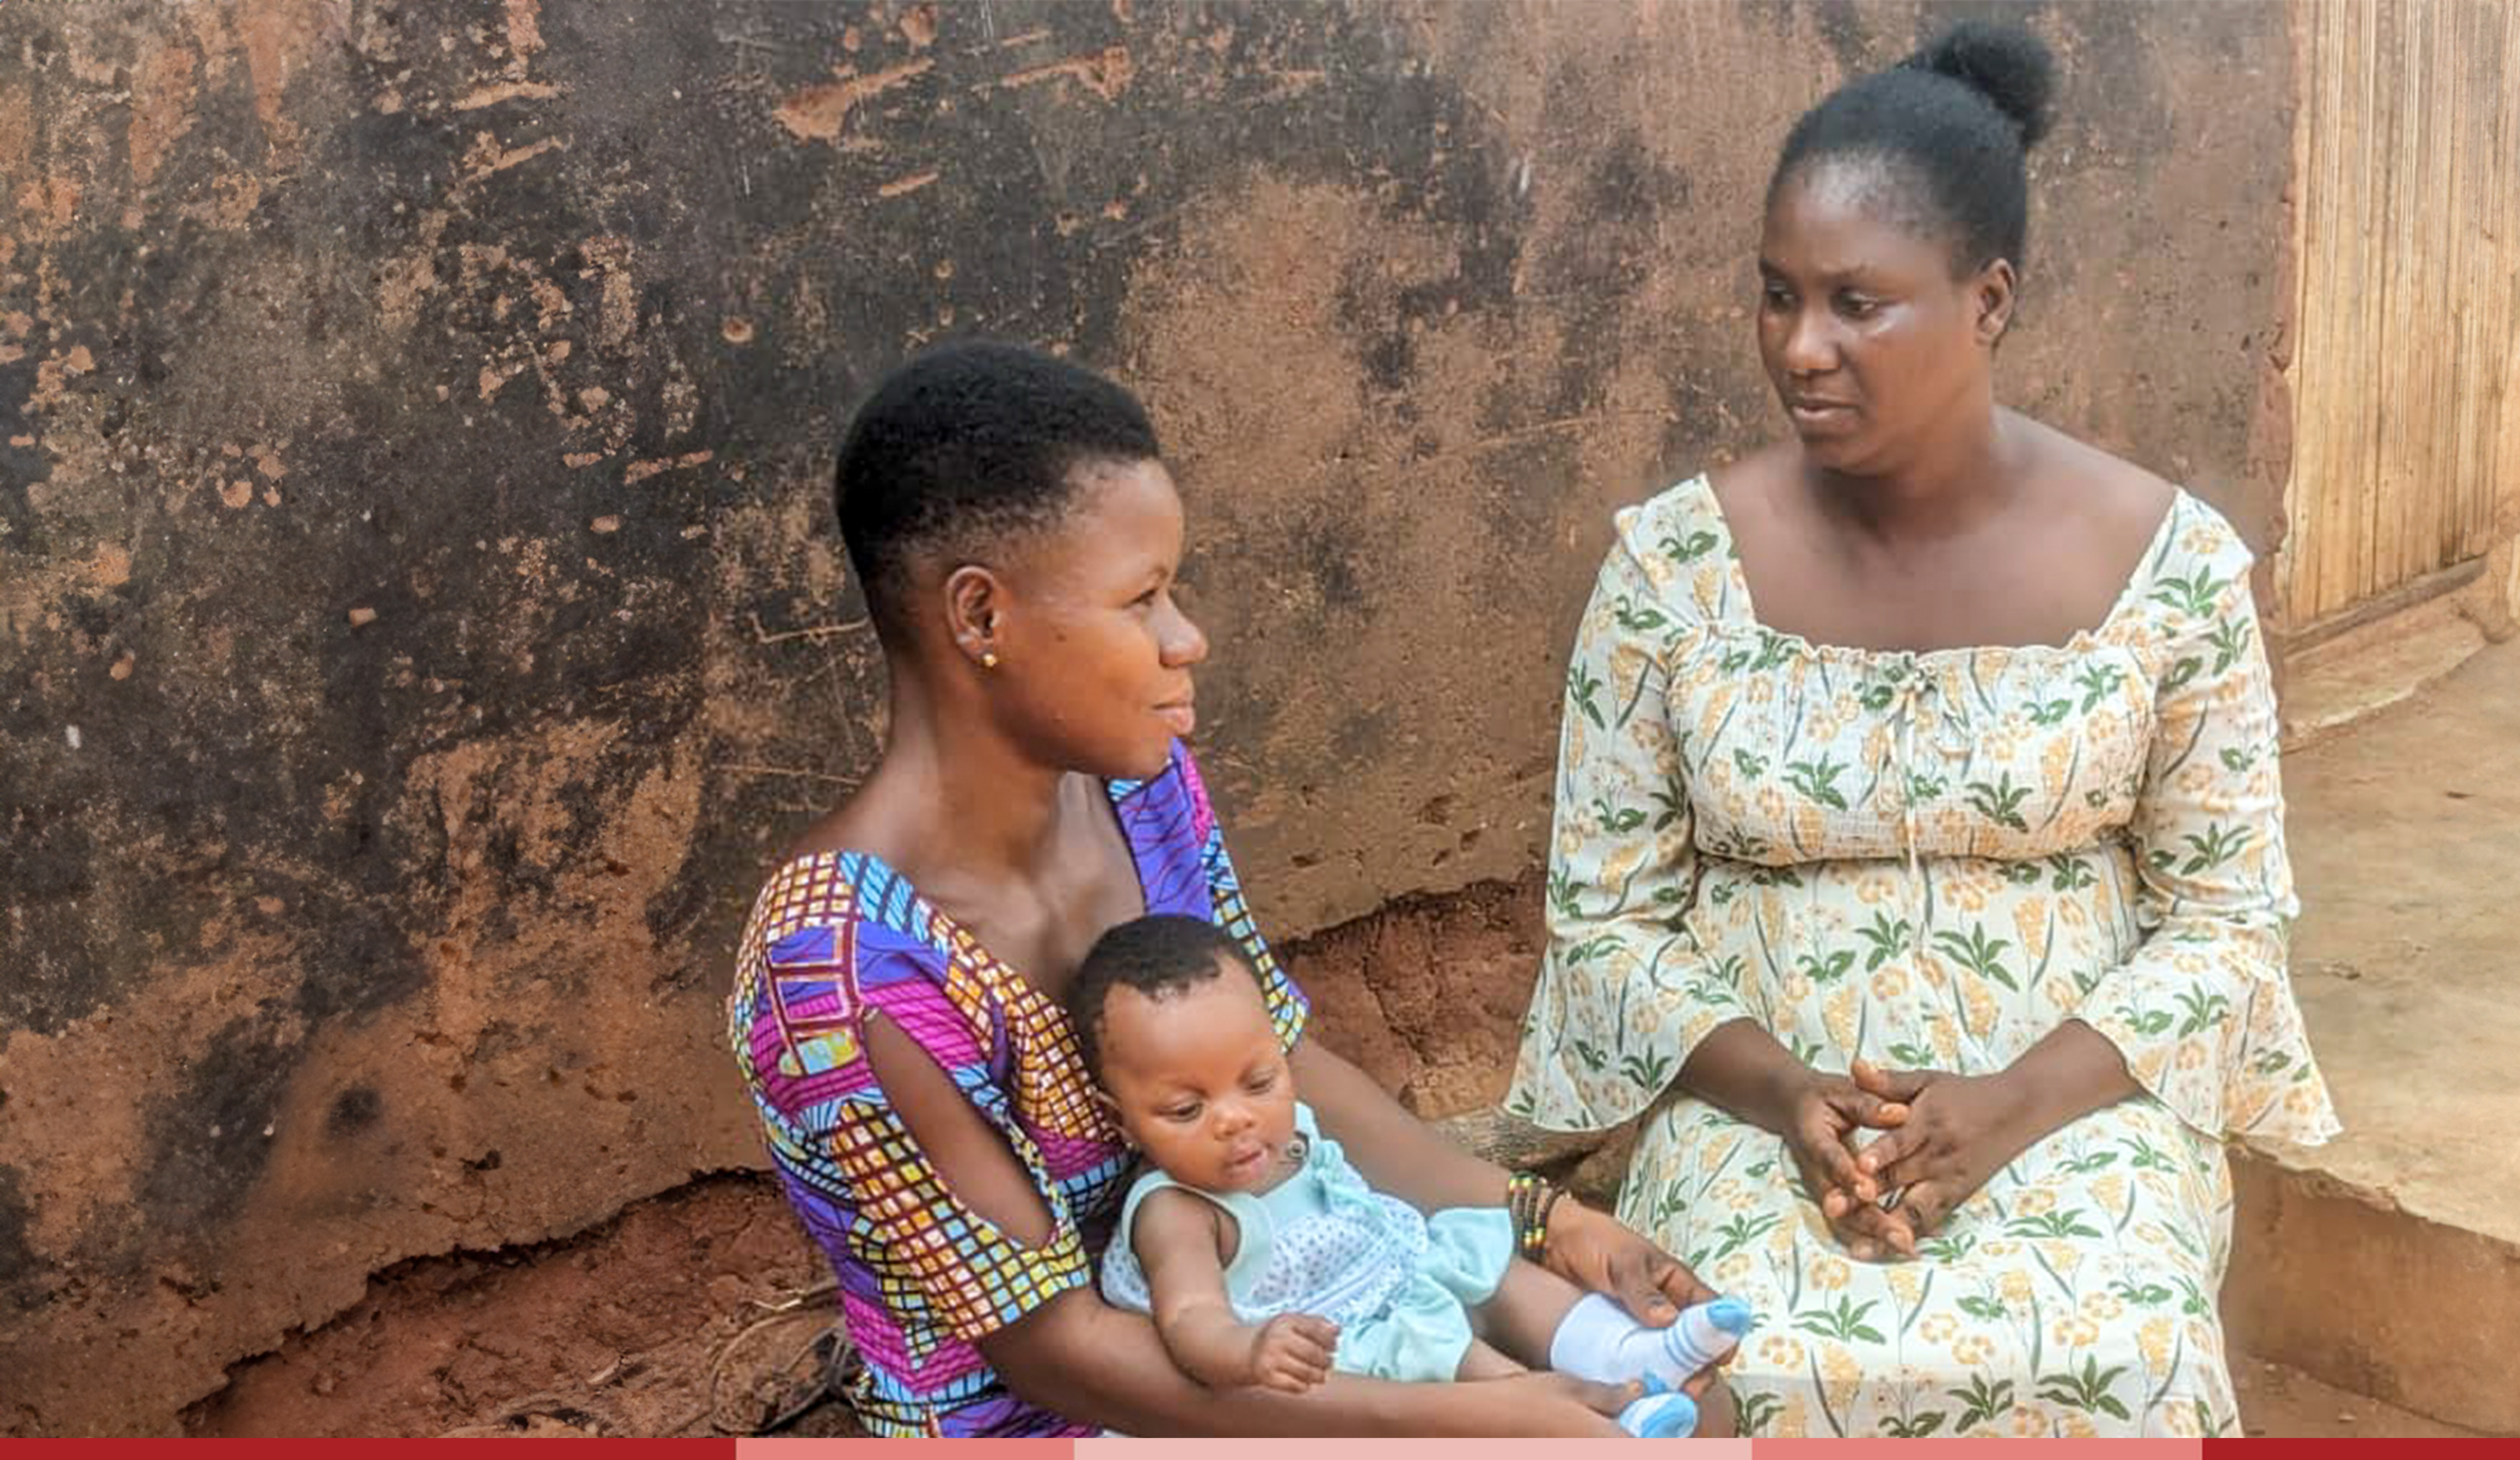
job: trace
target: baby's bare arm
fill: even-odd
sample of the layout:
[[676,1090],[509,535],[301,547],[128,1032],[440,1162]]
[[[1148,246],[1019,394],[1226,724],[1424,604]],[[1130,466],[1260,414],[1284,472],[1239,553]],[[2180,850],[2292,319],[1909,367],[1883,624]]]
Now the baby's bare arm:
[[1336,1328],[1311,1315],[1284,1315],[1257,1328],[1235,1317],[1225,1284],[1224,1269],[1237,1237],[1232,1218],[1207,1201],[1172,1188],[1152,1193],[1139,1205],[1133,1225],[1132,1248],[1145,1273],[1151,1298],[1153,1323],[1167,1350],[1185,1373],[1214,1388],[1263,1385],[1288,1392],[1304,1392],[1327,1378]]

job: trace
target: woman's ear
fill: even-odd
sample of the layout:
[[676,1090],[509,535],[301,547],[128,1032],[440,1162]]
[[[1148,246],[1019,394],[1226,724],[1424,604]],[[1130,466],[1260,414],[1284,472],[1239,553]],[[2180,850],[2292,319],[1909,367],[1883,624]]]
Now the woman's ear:
[[1980,269],[1971,284],[1971,296],[1976,314],[1974,330],[1978,342],[1990,348],[1997,344],[2007,331],[2017,302],[2017,275],[2009,260],[1998,257]]
[[957,649],[976,665],[994,669],[999,660],[999,620],[1007,596],[1004,584],[993,570],[980,565],[965,565],[950,571],[943,584],[948,632]]

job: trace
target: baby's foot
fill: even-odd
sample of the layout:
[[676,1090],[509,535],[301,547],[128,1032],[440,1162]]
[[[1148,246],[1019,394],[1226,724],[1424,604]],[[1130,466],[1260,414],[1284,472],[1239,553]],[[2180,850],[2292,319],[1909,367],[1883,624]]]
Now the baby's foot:
[[1635,1437],[1661,1438],[1686,1437],[1693,1434],[1698,1418],[1697,1406],[1688,1395],[1665,1389],[1658,1381],[1648,1378],[1643,1381],[1647,1392],[1624,1408],[1617,1420],[1621,1428]]
[[1658,1332],[1670,1373],[1684,1379],[1728,1355],[1753,1327],[1754,1316],[1746,1301],[1727,1296],[1684,1309],[1676,1322]]
[[1610,1300],[1597,1293],[1581,1299],[1565,1316],[1552,1342],[1551,1368],[1602,1383],[1621,1383],[1640,1378],[1659,1383],[1663,1390],[1674,1390],[1728,1353],[1752,1327],[1755,1315],[1740,1299],[1718,1299],[1687,1308],[1668,1326],[1653,1329],[1638,1323]]

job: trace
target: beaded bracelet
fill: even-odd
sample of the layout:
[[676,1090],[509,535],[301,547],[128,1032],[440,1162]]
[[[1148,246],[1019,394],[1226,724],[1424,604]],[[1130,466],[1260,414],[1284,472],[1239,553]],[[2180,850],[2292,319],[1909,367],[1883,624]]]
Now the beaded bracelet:
[[1532,1258],[1537,1259],[1546,1252],[1550,1219],[1554,1207],[1565,1194],[1564,1189],[1551,1185],[1540,1202],[1530,1231],[1527,1252]]
[[1507,1208],[1517,1250],[1525,1256],[1536,1258],[1544,1253],[1547,1243],[1549,1215],[1563,1192],[1542,1177],[1528,1171],[1515,1171],[1508,1176]]
[[1515,1171],[1508,1174],[1506,1206],[1515,1251],[1521,1251],[1527,1235],[1529,1211],[1540,1181],[1539,1177],[1527,1171]]

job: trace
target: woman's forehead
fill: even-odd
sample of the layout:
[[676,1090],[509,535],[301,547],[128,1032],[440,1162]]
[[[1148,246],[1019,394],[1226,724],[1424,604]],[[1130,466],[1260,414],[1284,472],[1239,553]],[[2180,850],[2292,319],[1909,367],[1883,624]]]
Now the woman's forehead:
[[1764,219],[1760,248],[1763,267],[1834,277],[1867,272],[1948,272],[1949,239],[1936,236],[1930,204],[1877,169],[1826,167],[1807,180],[1790,181],[1771,203]]
[[1779,178],[1769,195],[1764,224],[1771,231],[1786,220],[1862,219],[1873,226],[1903,229],[1929,236],[1946,231],[1949,225],[1928,179],[1915,165],[1898,157],[1875,152],[1820,157],[1807,160]]
[[1104,525],[1141,527],[1159,531],[1180,529],[1184,509],[1176,486],[1164,463],[1152,459],[1128,462],[1090,460],[1070,469],[1074,489],[1070,517],[1091,517]]
[[1178,561],[1186,527],[1184,509],[1167,470],[1156,460],[1129,463],[1086,463],[1074,469],[1074,492],[1067,510],[1050,529],[1034,534],[1022,555],[1031,567],[1060,577],[1135,574]]

